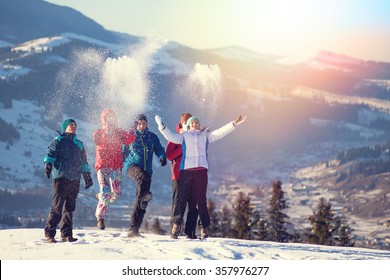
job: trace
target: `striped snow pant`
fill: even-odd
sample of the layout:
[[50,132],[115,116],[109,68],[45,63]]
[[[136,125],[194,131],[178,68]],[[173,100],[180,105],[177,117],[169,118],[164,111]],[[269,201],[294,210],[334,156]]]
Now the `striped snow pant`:
[[117,200],[121,195],[121,179],[122,169],[116,169],[102,168],[97,171],[97,176],[100,189],[98,196],[99,201],[97,205],[95,215],[98,221],[100,219],[104,219],[109,211],[110,204]]

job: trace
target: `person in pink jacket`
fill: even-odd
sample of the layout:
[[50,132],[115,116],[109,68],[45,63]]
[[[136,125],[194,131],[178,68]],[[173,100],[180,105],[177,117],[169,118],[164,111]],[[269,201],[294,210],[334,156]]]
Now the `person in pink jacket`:
[[101,114],[101,128],[96,130],[93,136],[96,147],[96,157],[95,168],[97,171],[97,175],[100,191],[97,195],[99,201],[97,205],[95,215],[97,219],[97,225],[99,229],[104,230],[105,228],[105,224],[104,220],[109,210],[109,205],[119,198],[121,194],[121,183],[123,162],[122,149],[122,145],[128,145],[134,142],[135,138],[134,134],[126,131],[118,127],[118,123],[115,112],[111,109],[104,109]]

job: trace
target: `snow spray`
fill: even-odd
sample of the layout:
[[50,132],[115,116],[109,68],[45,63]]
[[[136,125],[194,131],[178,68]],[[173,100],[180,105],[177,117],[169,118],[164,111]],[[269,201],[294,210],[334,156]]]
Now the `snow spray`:
[[190,112],[194,115],[197,115],[200,119],[205,121],[207,124],[211,124],[212,121],[220,106],[222,90],[222,74],[218,65],[206,65],[197,63],[182,84],[175,91],[175,95],[181,100],[183,109],[181,110]]
[[108,58],[104,63],[102,71],[102,77],[100,87],[100,94],[103,107],[110,107],[117,111],[118,120],[129,124],[129,119],[140,113],[145,113],[148,109],[153,101],[149,98],[150,84],[148,74],[153,64],[152,57],[166,42],[156,39],[149,39],[133,51],[131,55],[127,55],[117,58]]
[[57,99],[53,102],[49,116],[58,116],[58,114],[68,114],[72,110],[77,110],[84,119],[93,123],[100,124],[100,113],[105,108],[111,108],[116,112],[120,125],[124,128],[128,128],[133,117],[137,114],[146,111],[150,102],[148,99],[149,87],[148,73],[153,64],[153,55],[165,44],[164,40],[154,38],[150,38],[138,45],[127,49],[124,55],[114,58],[108,57],[104,51],[98,51],[94,49],[85,50],[75,53],[72,57],[68,67],[61,69],[57,77],[56,92]]
[[47,114],[48,119],[56,119],[60,122],[63,118],[63,114],[70,116],[74,114],[74,112],[83,112],[80,116],[87,118],[89,113],[89,108],[94,107],[88,102],[94,98],[92,98],[94,90],[98,86],[101,74],[100,71],[102,65],[104,61],[104,53],[101,53],[94,49],[90,49],[72,54],[69,64],[65,67],[61,68],[58,73],[56,78],[54,90],[50,97],[50,101]]

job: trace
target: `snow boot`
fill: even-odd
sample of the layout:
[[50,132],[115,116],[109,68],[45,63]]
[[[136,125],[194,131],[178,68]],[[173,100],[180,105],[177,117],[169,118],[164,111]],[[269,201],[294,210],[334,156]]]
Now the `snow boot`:
[[181,229],[181,225],[179,225],[175,223],[174,222],[171,230],[171,238],[174,239],[178,239],[178,237],[180,233]]
[[187,234],[187,239],[198,239],[198,237],[194,231],[191,231],[191,232]]
[[105,228],[105,224],[104,219],[99,219],[97,223],[97,227],[101,230],[104,230]]
[[54,237],[46,237],[46,242],[49,243],[56,243],[57,242]]
[[130,238],[137,237],[141,237],[143,236],[139,233],[139,229],[137,228],[130,228],[130,229],[127,235]]
[[201,239],[204,239],[208,237],[208,233],[207,228],[203,228],[202,226],[201,231]]
[[79,239],[72,237],[74,236],[70,236],[68,237],[62,237],[62,241],[65,242],[74,242],[78,240]]

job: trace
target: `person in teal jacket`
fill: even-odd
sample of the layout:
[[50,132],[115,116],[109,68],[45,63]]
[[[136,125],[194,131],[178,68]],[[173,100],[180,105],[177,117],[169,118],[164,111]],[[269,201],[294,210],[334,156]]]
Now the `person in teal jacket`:
[[156,134],[148,130],[148,124],[147,117],[143,114],[139,114],[134,123],[135,140],[132,144],[124,146],[123,150],[124,162],[124,166],[127,173],[130,178],[136,182],[136,200],[132,214],[130,228],[128,233],[128,237],[133,237],[140,236],[139,229],[141,227],[148,203],[152,198],[152,193],[150,192],[151,182],[153,171],[152,167],[153,159],[153,154],[155,154],[159,159],[161,166],[165,166],[167,162],[165,150]]
[[44,231],[46,239],[48,243],[55,243],[56,228],[60,222],[62,222],[61,233],[62,241],[71,242],[78,241],[73,236],[72,232],[73,228],[73,212],[75,211],[76,201],[79,191],[81,174],[85,181],[85,188],[91,187],[93,183],[92,180],[86,154],[83,143],[77,139],[76,135],[77,123],[72,119],[66,119],[62,124],[62,133],[51,141],[47,149],[44,159],[45,169],[45,173],[48,178],[52,177],[52,204]]

